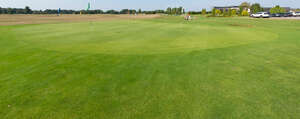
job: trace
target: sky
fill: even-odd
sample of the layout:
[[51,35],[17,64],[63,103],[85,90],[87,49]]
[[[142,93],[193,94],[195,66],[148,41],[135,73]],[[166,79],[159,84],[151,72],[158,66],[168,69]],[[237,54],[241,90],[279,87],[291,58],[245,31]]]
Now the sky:
[[93,9],[99,9],[106,10],[113,9],[118,10],[130,8],[131,9],[137,9],[148,10],[165,9],[168,7],[175,7],[182,6],[188,11],[200,10],[203,8],[210,9],[214,6],[238,5],[242,2],[259,3],[265,7],[271,7],[277,5],[284,7],[300,8],[300,0],[0,0],[0,7],[23,8],[28,5],[32,9],[36,10],[53,9],[59,9],[57,8],[66,9],[73,9],[77,10],[86,9],[89,1]]

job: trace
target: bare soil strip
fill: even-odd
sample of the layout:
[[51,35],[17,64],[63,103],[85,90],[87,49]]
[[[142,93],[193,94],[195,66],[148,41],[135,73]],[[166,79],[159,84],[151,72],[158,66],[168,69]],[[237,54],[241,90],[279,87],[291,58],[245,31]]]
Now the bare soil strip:
[[269,18],[272,19],[285,20],[300,20],[300,17],[271,17],[273,18]]
[[160,15],[63,15],[59,16],[55,15],[0,15],[0,26],[3,25],[9,25],[28,24],[35,24],[50,23],[69,22],[73,22],[92,21],[102,21],[119,20],[138,19],[148,19],[160,17]]

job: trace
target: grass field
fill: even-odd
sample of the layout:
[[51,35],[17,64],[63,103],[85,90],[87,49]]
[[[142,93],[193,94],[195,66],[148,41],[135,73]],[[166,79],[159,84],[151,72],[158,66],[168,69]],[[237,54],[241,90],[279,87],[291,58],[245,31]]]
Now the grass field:
[[230,119],[295,119],[300,118],[300,20],[277,20],[238,18],[205,18],[201,17],[189,22],[185,21],[180,17],[169,17],[163,16],[159,18],[147,19],[119,19],[100,21],[36,24],[0,26],[0,119],[7,119]]

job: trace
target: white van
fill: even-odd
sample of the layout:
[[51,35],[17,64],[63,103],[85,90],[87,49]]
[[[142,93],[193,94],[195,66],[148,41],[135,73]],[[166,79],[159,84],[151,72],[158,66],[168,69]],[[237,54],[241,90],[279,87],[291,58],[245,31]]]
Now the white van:
[[293,16],[298,17],[300,16],[300,12],[292,12]]
[[256,18],[269,18],[270,16],[270,14],[266,12],[259,12],[255,14],[251,14],[250,16]]

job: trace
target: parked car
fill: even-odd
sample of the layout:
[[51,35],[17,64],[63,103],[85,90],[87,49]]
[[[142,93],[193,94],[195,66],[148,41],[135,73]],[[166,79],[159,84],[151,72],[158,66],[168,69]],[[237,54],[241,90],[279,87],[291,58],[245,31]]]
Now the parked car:
[[283,15],[279,13],[275,13],[270,15],[273,17],[282,17]]
[[292,17],[293,15],[293,13],[289,12],[285,12],[287,13],[276,13],[270,15],[273,17]]
[[283,13],[283,17],[292,17],[294,15],[290,12],[285,12],[287,13]]
[[293,16],[295,17],[299,17],[300,16],[300,12],[292,12]]
[[255,14],[251,14],[250,16],[254,18],[269,18],[270,16],[270,14],[266,12],[259,12]]

